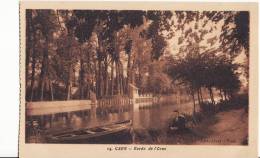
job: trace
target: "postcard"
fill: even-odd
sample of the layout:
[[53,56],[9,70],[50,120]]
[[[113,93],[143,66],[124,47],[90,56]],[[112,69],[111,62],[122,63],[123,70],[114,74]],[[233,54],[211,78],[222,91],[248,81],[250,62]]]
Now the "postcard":
[[114,158],[146,157],[153,158],[166,157],[198,158],[215,157],[226,157],[233,158],[241,157],[257,158],[257,124],[258,50],[257,40],[258,34],[258,12],[257,3],[226,3],[172,2],[71,2],[61,1],[43,2],[21,1],[20,6],[20,117],[19,157],[24,158],[61,157],[66,158],[74,157],[83,158],[103,157]]

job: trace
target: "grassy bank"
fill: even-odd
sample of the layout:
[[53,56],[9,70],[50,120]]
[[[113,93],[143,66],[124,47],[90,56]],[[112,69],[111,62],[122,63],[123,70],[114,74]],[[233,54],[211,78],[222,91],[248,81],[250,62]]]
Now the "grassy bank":
[[248,129],[248,101],[246,95],[241,95],[233,98],[227,101],[221,101],[217,104],[213,105],[209,103],[204,103],[201,107],[201,111],[191,116],[186,115],[187,125],[187,129],[171,132],[169,132],[168,127],[166,127],[159,129],[135,129],[134,141],[138,144],[186,144],[184,145],[193,144],[208,144],[215,145],[219,144],[224,145],[228,145],[230,144],[237,145],[241,144],[246,145],[247,143]]

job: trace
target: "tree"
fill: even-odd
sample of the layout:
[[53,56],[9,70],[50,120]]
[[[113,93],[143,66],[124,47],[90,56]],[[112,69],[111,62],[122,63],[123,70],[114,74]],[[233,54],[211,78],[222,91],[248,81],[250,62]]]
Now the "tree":
[[197,91],[198,100],[201,104],[201,99],[199,90],[203,87],[207,88],[209,90],[209,94],[213,105],[215,102],[212,88],[214,87],[219,89],[223,91],[225,96],[228,94],[231,98],[233,95],[233,93],[238,91],[240,87],[240,82],[237,75],[236,71],[238,66],[229,62],[224,56],[220,57],[215,55],[215,52],[205,52],[201,54],[190,53],[183,57],[175,58],[174,61],[168,71],[170,75],[174,80],[178,80],[183,81],[182,84],[189,85],[191,93],[194,101],[195,91]]
[[[89,92],[94,91],[99,98],[116,95],[124,95],[128,94],[128,83],[134,83],[144,91],[149,92],[156,90],[149,90],[148,82],[153,83],[153,78],[141,74],[144,73],[149,73],[149,66],[160,63],[160,59],[166,51],[167,41],[171,36],[164,31],[171,31],[171,11],[149,11],[105,10],[27,10],[27,35],[26,66],[26,82],[27,100],[54,100],[85,99],[89,97]],[[157,81],[164,80],[159,77],[167,78],[166,74],[162,72],[161,76],[157,76]],[[166,86],[165,83],[162,87]]]
[[[111,60],[110,63],[111,70],[110,74],[111,82],[111,94],[122,94],[127,91],[124,85],[126,83],[123,76],[123,65],[121,61],[121,57],[120,53],[124,50],[124,47],[128,44],[128,51],[124,51],[128,54],[128,68],[131,69],[131,64],[133,59],[130,46],[131,44],[122,41],[130,41],[130,39],[126,39],[127,32],[125,35],[122,31],[125,27],[132,29],[136,29],[144,23],[144,17],[150,20],[152,19],[152,23],[158,25],[152,29],[157,32],[153,33],[150,31],[147,35],[147,37],[152,39],[153,41],[154,54],[158,53],[152,58],[157,58],[161,55],[164,50],[166,43],[163,38],[161,33],[163,29],[164,24],[166,24],[167,18],[171,17],[171,12],[167,11],[162,13],[154,11],[150,12],[138,11],[113,11],[74,11],[76,16],[83,22],[76,29],[76,36],[84,41],[90,37],[90,32],[95,32],[97,36],[98,40],[97,55],[97,61],[96,86],[97,90],[96,92],[98,97],[102,97],[104,92],[105,91],[107,95],[108,72],[107,71],[109,62],[107,60],[109,56]],[[128,70],[128,84],[130,79],[134,71]],[[104,75],[104,79],[101,79],[101,72],[105,72]],[[83,28],[89,31],[81,31]],[[114,80],[114,69],[115,71],[115,83]],[[101,88],[105,86],[105,90]],[[119,33],[124,34],[123,36]]]
[[[32,39],[27,43],[29,44],[33,44],[27,48],[32,49],[32,70],[31,87],[30,94],[31,92],[31,97],[30,101],[34,99],[34,88],[36,76],[36,70],[39,65],[40,65],[40,75],[38,81],[37,80],[38,86],[38,95],[41,100],[45,99],[44,98],[44,90],[48,90],[46,89],[50,87],[50,75],[49,73],[51,68],[49,66],[49,55],[50,44],[53,38],[53,34],[56,30],[57,28],[56,17],[54,11],[48,10],[38,10],[36,11],[32,10],[28,10],[27,12],[28,30],[32,31],[32,35],[31,36],[29,32],[27,35],[27,39]],[[38,55],[37,55],[38,59],[36,59],[36,53],[38,54]],[[31,54],[28,51],[27,54]],[[31,57],[27,57],[28,60]],[[40,53],[41,51],[41,55],[39,53]]]
[[[171,38],[173,35],[173,33],[171,29],[172,24],[170,20],[173,14],[169,11],[147,11],[147,18],[152,21],[149,27],[146,32],[146,35],[148,39],[151,39],[152,45],[152,49],[151,54],[152,59],[159,59],[159,58],[163,53],[167,44],[166,40]],[[167,33],[165,36],[164,32],[168,32]]]
[[154,95],[158,95],[159,96],[163,94],[167,94],[167,93],[171,92],[172,88],[172,81],[168,74],[164,73],[165,64],[164,61],[160,61],[156,62],[155,61],[151,63],[150,63],[148,77],[148,83],[147,87],[148,91],[152,92]]
[[225,15],[223,15],[225,19],[224,24],[222,28],[222,32],[220,40],[221,40],[223,47],[223,51],[225,52],[229,52],[232,56],[235,52],[237,54],[241,52],[241,49],[245,49],[245,52],[248,58],[249,54],[249,12],[247,11],[241,11],[239,12],[234,12],[222,13]]

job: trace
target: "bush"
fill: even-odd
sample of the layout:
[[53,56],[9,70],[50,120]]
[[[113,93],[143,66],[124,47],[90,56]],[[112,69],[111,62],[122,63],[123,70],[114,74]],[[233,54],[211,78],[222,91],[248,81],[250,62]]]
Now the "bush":
[[222,111],[226,110],[234,105],[231,104],[233,103],[228,100],[221,100],[216,106],[218,107],[218,111]]
[[237,95],[230,99],[230,103],[231,101],[233,105],[236,106],[241,107],[248,106],[249,101],[248,100],[249,97],[247,93],[245,94],[243,94]]
[[247,108],[248,106],[248,95],[246,94],[243,94],[234,96],[229,100],[221,100],[216,106],[218,107],[218,111],[223,111],[235,108],[239,108],[243,107]]
[[187,124],[188,127],[192,126],[190,125],[191,123],[193,127],[193,125],[196,125],[201,122],[204,118],[204,115],[200,112],[195,112],[197,113],[193,113],[193,115],[190,115],[184,114]]
[[215,105],[209,102],[204,102],[200,104],[200,112],[208,114],[214,113],[215,111]]

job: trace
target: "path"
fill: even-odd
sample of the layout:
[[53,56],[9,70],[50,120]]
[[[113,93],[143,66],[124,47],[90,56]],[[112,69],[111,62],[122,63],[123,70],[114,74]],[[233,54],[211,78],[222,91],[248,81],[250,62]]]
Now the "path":
[[237,145],[242,144],[243,141],[245,141],[248,133],[248,115],[242,107],[242,109],[238,109],[230,110],[225,112],[221,112],[217,114],[216,115],[217,122],[215,124],[208,126],[208,130],[212,132],[205,138],[194,143],[197,144],[211,144],[218,145],[216,144],[226,145],[224,144],[233,145]]

